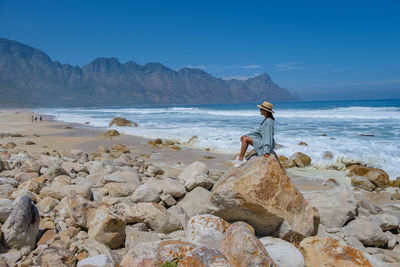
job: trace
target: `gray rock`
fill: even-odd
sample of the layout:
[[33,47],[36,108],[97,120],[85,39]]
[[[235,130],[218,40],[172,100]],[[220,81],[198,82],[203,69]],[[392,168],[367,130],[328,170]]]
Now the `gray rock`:
[[163,192],[167,194],[169,194],[174,197],[180,197],[186,194],[186,190],[184,186],[179,183],[174,179],[168,178],[166,178],[163,182]]
[[169,207],[170,206],[176,205],[177,202],[176,201],[171,195],[163,193],[163,194],[160,195],[160,199],[164,202],[165,205]]
[[373,191],[375,187],[375,185],[370,181],[366,178],[362,176],[358,176],[354,175],[356,176],[351,177],[351,183],[352,185],[365,190],[368,191]]
[[378,224],[371,220],[367,216],[366,218],[362,217],[364,218],[359,218],[350,222],[344,228],[343,226],[343,231],[356,238],[364,245],[369,246],[384,246],[388,243],[388,239]]
[[135,192],[135,191],[137,187],[136,185],[128,183],[122,183],[110,182],[112,183],[108,183],[103,187],[106,188],[108,190],[109,194],[109,196],[120,197],[125,197],[130,195]]
[[375,221],[381,228],[384,231],[397,229],[400,227],[400,223],[398,218],[395,216],[387,213],[383,213],[383,214],[374,215],[370,216],[370,219]]
[[76,259],[72,253],[68,250],[63,248],[53,247],[48,247],[41,251],[39,255],[38,256],[38,263],[43,267],[49,267],[58,266],[67,267],[71,267],[75,266]]
[[104,254],[100,254],[100,255],[89,257],[79,261],[76,266],[77,267],[91,266],[92,267],[113,267],[116,265],[115,264],[112,259],[108,256]]
[[183,171],[178,177],[178,182],[185,186],[188,190],[189,191],[193,190],[195,187],[200,186],[210,190],[214,183],[209,176],[209,170],[207,166],[203,163],[198,161],[195,161],[186,167]]
[[186,194],[184,198],[180,201],[179,201],[177,205],[181,207],[189,217],[192,217],[196,215],[201,211],[202,207],[207,200],[210,194],[210,192],[206,189],[202,187],[196,187],[196,188]]
[[21,249],[25,248],[29,249],[33,248],[36,242],[36,238],[39,230],[39,223],[40,219],[38,210],[29,197],[30,196],[23,196],[15,200],[14,206],[13,210],[1,228],[3,232],[4,238],[5,243],[11,248]]
[[13,202],[12,200],[8,199],[0,199],[0,223],[4,223],[7,219],[11,213],[13,208],[12,204]]
[[181,207],[177,205],[176,205],[169,208],[168,207],[168,211],[171,215],[172,216],[177,219],[184,228],[185,228],[187,223],[190,218],[186,213],[184,209]]
[[387,245],[388,249],[393,249],[395,246],[397,242],[397,240],[396,236],[389,231],[387,231],[383,233],[388,237],[388,243]]
[[303,256],[299,250],[294,246],[290,243],[281,239],[276,238],[272,237],[264,237],[259,239],[264,246],[268,253],[277,267],[288,267],[286,266],[295,267],[305,267],[305,261]]
[[152,242],[161,240],[156,232],[150,232],[140,231],[135,228],[137,227],[133,227],[127,226],[126,229],[126,233],[125,246],[128,250],[134,247],[138,244],[141,243]]
[[140,182],[138,173],[136,171],[134,172],[118,171],[113,173],[105,175],[103,181],[105,183],[111,182],[130,183],[135,185],[138,186],[140,185]]
[[40,196],[43,197],[47,196],[55,198],[59,200],[60,200],[66,196],[69,192],[74,191],[87,199],[90,199],[91,195],[91,190],[87,186],[81,185],[53,185],[45,187],[40,191]]
[[133,202],[158,202],[160,199],[157,191],[153,188],[149,186],[144,184],[145,185],[140,185],[135,191],[132,196],[131,199]]
[[68,175],[68,174],[59,164],[55,164],[51,166],[50,166],[46,172],[45,171],[44,175],[47,179],[51,181],[56,177],[62,175]]
[[318,208],[320,215],[320,223],[327,228],[334,228],[341,227],[346,224],[346,222],[355,218],[358,206],[357,201],[353,193],[346,187],[342,186],[339,186],[331,190],[327,190],[322,192],[304,192],[304,196],[308,203],[314,207]]
[[7,184],[9,184],[13,186],[14,187],[16,187],[18,184],[17,180],[13,178],[4,177],[0,177],[0,185]]

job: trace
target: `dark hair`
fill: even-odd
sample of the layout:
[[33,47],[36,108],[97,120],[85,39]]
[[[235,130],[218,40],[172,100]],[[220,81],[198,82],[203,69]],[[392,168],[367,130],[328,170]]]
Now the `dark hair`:
[[272,112],[267,112],[267,118],[271,118],[272,120],[276,120],[275,119]]

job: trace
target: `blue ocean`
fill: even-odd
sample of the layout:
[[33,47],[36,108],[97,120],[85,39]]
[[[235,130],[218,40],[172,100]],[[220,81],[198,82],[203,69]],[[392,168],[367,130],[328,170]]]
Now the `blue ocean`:
[[[372,100],[368,101],[331,101],[309,102],[274,102],[275,118],[275,141],[282,146],[276,150],[277,154],[288,156],[299,151],[311,156],[313,166],[317,168],[343,168],[345,163],[356,162],[383,169],[388,173],[391,179],[396,179],[400,174],[400,100]],[[255,102],[245,104],[223,104],[180,106],[97,108],[59,108],[34,110],[42,114],[52,115],[59,120],[67,122],[81,123],[90,122],[90,127],[111,128],[116,129],[124,134],[152,138],[159,138],[175,140],[185,145],[201,149],[208,148],[218,153],[234,154],[239,152],[240,144],[240,136],[249,132],[259,125],[263,119]],[[138,123],[140,127],[108,127],[109,122],[115,117],[123,117]],[[333,154],[333,159],[323,159],[323,155],[326,150]],[[307,142],[307,146],[298,145],[299,142]]]

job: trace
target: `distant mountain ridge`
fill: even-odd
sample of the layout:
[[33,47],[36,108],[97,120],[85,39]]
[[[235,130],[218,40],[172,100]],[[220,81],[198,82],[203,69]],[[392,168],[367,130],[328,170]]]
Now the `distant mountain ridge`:
[[175,71],[159,63],[151,63],[140,65],[132,61],[122,64],[115,58],[99,58],[82,67],[52,61],[49,56],[40,50],[11,40],[0,38],[0,105],[5,106],[108,106],[141,105],[200,104],[254,102],[259,102],[265,99],[275,101],[296,100],[296,97],[287,90],[280,87],[272,81],[268,74],[264,74],[245,80],[224,80],[213,76],[199,69],[185,68]]

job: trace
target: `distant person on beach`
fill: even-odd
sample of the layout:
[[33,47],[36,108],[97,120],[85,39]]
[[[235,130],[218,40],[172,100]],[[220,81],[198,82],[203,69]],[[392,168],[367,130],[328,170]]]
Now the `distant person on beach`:
[[241,136],[240,140],[241,142],[241,148],[240,155],[236,159],[234,165],[235,169],[241,166],[247,161],[244,157],[249,144],[253,146],[256,152],[256,156],[263,156],[268,158],[271,153],[275,153],[273,150],[275,141],[274,140],[274,123],[275,119],[273,115],[273,105],[265,100],[261,105],[257,105],[260,109],[261,116],[264,116],[264,120],[257,129],[245,135]]
[[34,116],[32,114],[31,119],[32,124],[34,121]]
[[37,122],[37,116],[35,116],[35,122]]
[[43,116],[40,116],[40,120],[41,124],[43,120],[42,117]]

